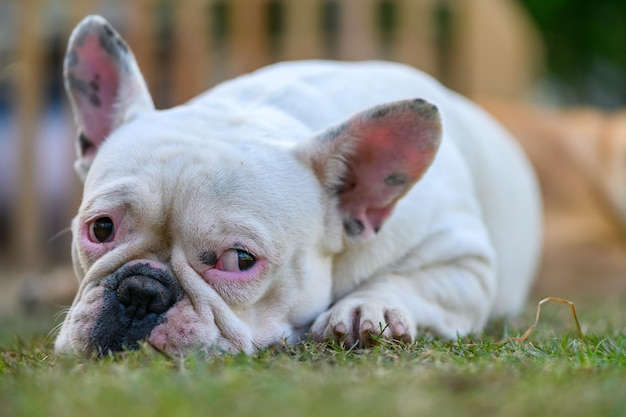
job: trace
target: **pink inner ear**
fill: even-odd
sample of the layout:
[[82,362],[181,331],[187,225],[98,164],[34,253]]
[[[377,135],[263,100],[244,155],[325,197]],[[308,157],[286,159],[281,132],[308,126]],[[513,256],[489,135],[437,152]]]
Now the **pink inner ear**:
[[120,68],[116,57],[111,55],[101,44],[98,33],[86,33],[83,38],[73,46],[70,62],[67,69],[67,73],[70,91],[74,100],[83,133],[92,144],[99,145],[111,133],[114,120],[114,107],[120,86],[119,71],[124,70]]
[[341,209],[351,226],[346,228],[348,232],[366,237],[378,231],[388,216],[392,213],[395,203],[419,180],[430,165],[438,148],[441,130],[438,118],[426,118],[410,106],[394,105],[384,117],[374,117],[367,115],[351,122],[347,133],[356,139],[356,145],[352,155],[348,157],[349,177],[345,180],[346,187],[340,194]]

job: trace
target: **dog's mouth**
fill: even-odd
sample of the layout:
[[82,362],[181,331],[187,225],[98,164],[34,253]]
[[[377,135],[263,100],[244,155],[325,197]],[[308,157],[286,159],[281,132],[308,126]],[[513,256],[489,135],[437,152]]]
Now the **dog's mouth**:
[[110,352],[138,349],[141,341],[145,340],[156,326],[165,322],[167,311],[183,298],[184,292],[178,282],[168,270],[155,268],[147,263],[138,263],[130,265],[125,265],[103,279],[103,307],[100,311],[91,333],[91,346],[94,352],[100,355],[105,355]]

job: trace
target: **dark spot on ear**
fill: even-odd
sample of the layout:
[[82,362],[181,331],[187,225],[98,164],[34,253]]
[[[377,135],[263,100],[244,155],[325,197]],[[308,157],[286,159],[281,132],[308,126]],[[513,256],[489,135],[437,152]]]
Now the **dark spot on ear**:
[[110,37],[116,36],[111,26],[107,24],[103,26],[103,29],[106,35]]
[[420,114],[420,116],[427,120],[435,120],[439,118],[439,113],[438,108],[434,105],[422,99],[416,99],[411,101],[410,101],[409,105],[412,110]]
[[99,82],[99,77],[100,76],[96,75],[93,80],[89,82],[89,86],[90,88],[94,93],[99,91],[100,87]]
[[78,138],[78,142],[81,154],[83,156],[89,153],[91,153],[89,152],[95,148],[95,147],[92,141],[88,138],[86,136],[83,132],[80,132]]
[[215,265],[217,262],[217,255],[214,251],[208,250],[204,250],[206,251],[201,252],[198,257],[199,261],[206,265],[211,266]]
[[407,182],[407,178],[406,175],[399,173],[394,173],[392,174],[391,174],[385,178],[384,183],[389,186],[398,186],[403,185]]
[[343,123],[328,129],[325,133],[321,139],[324,142],[332,142],[341,136],[345,134],[345,133],[349,128],[349,123]]
[[364,230],[365,228],[363,224],[360,220],[353,218],[348,220],[344,221],[344,229],[346,233],[350,236],[357,236],[361,234]]
[[128,53],[128,48],[124,41],[117,35],[111,26],[107,24],[103,27],[99,37],[99,42],[102,48],[110,55],[114,57],[119,59],[121,57],[121,53]]
[[381,118],[385,116],[390,112],[391,108],[390,106],[382,106],[377,108],[376,108],[368,115],[372,118]]
[[91,87],[91,85],[82,80],[76,78],[70,73],[67,77],[69,88],[85,96],[94,107],[101,107],[101,101],[99,97],[95,91]]

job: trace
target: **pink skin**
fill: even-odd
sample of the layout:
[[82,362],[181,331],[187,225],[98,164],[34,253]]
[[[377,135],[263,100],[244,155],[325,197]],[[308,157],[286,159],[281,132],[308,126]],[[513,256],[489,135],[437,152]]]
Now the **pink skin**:
[[179,302],[166,313],[166,322],[155,327],[147,340],[154,348],[166,354],[174,356],[184,355],[191,348],[213,348],[233,352],[251,352],[255,349],[251,342],[250,334],[241,325],[235,316],[224,315],[223,304],[219,300],[215,300],[215,304],[210,309],[195,305],[188,297]]
[[[395,109],[393,115],[386,118],[373,120],[367,117],[354,121],[348,129],[349,135],[364,139],[357,141],[356,150],[348,162],[351,175],[347,182],[351,187],[340,194],[341,208],[350,218],[359,220],[364,227],[361,237],[368,237],[380,228],[386,219],[391,213],[396,202],[418,181],[432,161],[439,144],[438,120],[434,121],[416,117],[416,110],[403,106]],[[399,179],[390,185],[384,180],[391,176]]]
[[214,266],[210,266],[202,264],[194,265],[194,269],[200,274],[207,283],[214,285],[222,285],[230,283],[243,283],[248,282],[263,274],[267,266],[267,261],[264,259],[257,259],[253,267],[243,271],[236,271],[224,270],[223,259],[231,249],[230,248],[222,252],[222,253],[218,259],[218,261]]
[[199,323],[199,316],[197,315],[189,299],[185,298],[179,302],[166,313],[166,322],[154,328],[149,336],[148,341],[153,347],[160,351],[172,354],[178,351],[182,353],[185,347],[190,347],[198,339],[197,330],[206,327]]
[[[85,136],[99,145],[111,132],[111,124],[103,114],[114,114],[114,107],[121,82],[120,78],[118,64],[100,44],[98,33],[94,31],[85,35],[80,43],[74,45],[75,51],[79,64],[70,67],[70,75],[92,89],[89,93],[75,94],[77,108],[82,109],[80,116]],[[82,62],[88,62],[90,65],[81,65]],[[90,152],[95,153],[95,148],[91,148]],[[97,105],[93,102],[97,99]]]

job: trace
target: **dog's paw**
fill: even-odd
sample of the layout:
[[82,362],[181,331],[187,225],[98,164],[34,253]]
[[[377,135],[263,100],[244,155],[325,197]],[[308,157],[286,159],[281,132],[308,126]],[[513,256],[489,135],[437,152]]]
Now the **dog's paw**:
[[372,300],[346,299],[341,301],[319,316],[312,325],[310,333],[314,340],[319,341],[334,340],[347,347],[357,344],[361,347],[369,347],[377,343],[380,338],[398,340],[409,344],[414,340],[415,332],[415,327],[408,318],[408,314],[397,308],[390,308],[378,301]]

